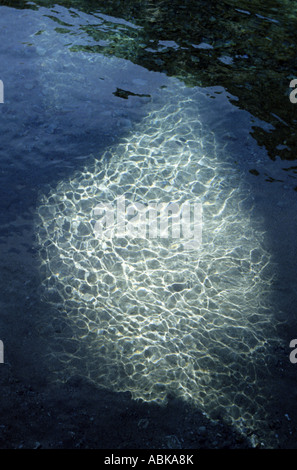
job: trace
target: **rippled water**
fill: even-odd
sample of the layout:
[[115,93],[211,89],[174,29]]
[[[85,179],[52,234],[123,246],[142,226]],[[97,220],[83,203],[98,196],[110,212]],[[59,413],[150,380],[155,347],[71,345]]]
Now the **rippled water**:
[[[263,64],[268,53],[262,33],[264,26],[271,28],[272,42],[278,38],[283,19],[294,21],[285,2],[279,16],[271,6],[265,11],[255,9],[256,3],[239,7],[227,1],[224,10],[212,4],[210,13],[193,5],[192,17],[178,1],[158,8],[151,4],[137,13],[132,1],[112,13],[107,6],[93,10],[92,5],[42,2],[16,5],[24,9],[16,10],[1,1],[3,36],[15,37],[1,56],[9,59],[4,73],[5,101],[1,116],[4,138],[2,185],[4,190],[1,246],[6,265],[33,251],[40,283],[37,290],[50,310],[36,321],[51,352],[49,362],[52,376],[64,382],[74,375],[83,375],[102,389],[130,392],[133,398],[165,405],[170,396],[186,399],[212,419],[225,420],[249,438],[252,445],[277,445],[276,431],[271,425],[272,409],[282,390],[290,389],[291,369],[283,385],[277,384],[280,363],[283,373],[290,364],[282,346],[289,335],[294,335],[294,280],[295,174],[267,147],[260,146],[271,134],[279,146],[285,134],[274,126],[284,105],[264,109],[253,87],[249,99],[233,77],[249,63],[244,73],[264,71],[259,83],[269,75]],[[99,204],[114,204],[123,196],[127,205],[140,204],[145,208],[160,204],[198,204],[201,209],[202,242],[189,250],[179,237],[150,236],[149,229],[143,237],[125,235],[104,239],[95,232]],[[260,35],[243,50],[238,50],[238,35],[246,34],[247,19]],[[181,30],[174,31],[165,25],[164,16],[173,14],[173,3]],[[199,16],[199,25],[206,21],[203,34],[192,28],[193,19]],[[209,25],[217,22],[220,27],[220,39]],[[29,279],[19,292],[26,296],[26,283],[30,282],[30,263],[27,259]],[[22,235],[31,229],[35,243]],[[284,110],[282,116],[286,120],[292,111]],[[234,16],[245,19],[236,26]],[[263,54],[255,54],[260,43]],[[288,27],[285,40],[292,36]],[[293,402],[283,405],[293,409]]]
[[[273,279],[273,267],[270,254],[265,248],[264,232],[253,208],[253,196],[223,150],[217,148],[214,134],[202,126],[199,105],[207,98],[200,90],[188,89],[172,79],[165,90],[155,94],[144,119],[129,132],[127,136],[82,171],[61,182],[39,203],[36,229],[41,250],[43,275],[48,299],[60,310],[54,322],[66,316],[72,334],[66,334],[67,346],[60,351],[64,376],[82,371],[97,384],[119,391],[130,391],[135,398],[162,403],[171,395],[188,399],[202,407],[212,418],[223,416],[242,427],[264,421],[262,384],[257,379],[257,369],[266,367],[272,344],[276,340],[272,307],[269,301],[269,289]],[[203,209],[202,244],[189,251],[183,247],[182,239],[121,236],[108,238],[96,237],[94,230],[95,210],[99,203],[115,203],[119,196],[125,196],[126,206],[138,202],[145,204],[200,202]],[[249,395],[254,388],[257,399]]]

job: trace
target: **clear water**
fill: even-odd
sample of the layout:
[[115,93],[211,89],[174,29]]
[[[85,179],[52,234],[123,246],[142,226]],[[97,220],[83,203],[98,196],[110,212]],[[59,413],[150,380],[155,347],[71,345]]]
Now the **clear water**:
[[[281,132],[253,100],[247,104],[244,94],[232,95],[235,89],[219,76],[233,61],[221,49],[216,57],[220,68],[206,81],[200,67],[206,53],[211,71],[213,41],[190,30],[187,45],[187,21],[181,22],[181,30],[174,39],[158,18],[165,10],[152,7],[138,17],[129,2],[119,13],[84,7],[77,3],[51,6],[49,2],[31,3],[18,10],[3,2],[0,8],[3,37],[14,38],[0,49],[4,65],[1,78],[5,85],[5,102],[1,109],[1,125],[3,130],[2,171],[2,227],[3,267],[15,266],[22,260],[19,279],[27,269],[28,279],[14,282],[19,298],[3,297],[3,305],[15,311],[27,295],[28,283],[36,288],[30,274],[33,255],[44,308],[39,320],[30,318],[30,325],[43,332],[42,340],[50,352],[50,374],[56,380],[66,380],[77,373],[106,389],[130,392],[133,398],[165,405],[169,395],[188,400],[213,419],[226,421],[250,439],[252,445],[278,447],[280,438],[271,423],[280,395],[288,391],[278,419],[296,418],[291,383],[294,371],[285,348],[294,333],[295,267],[295,175],[280,159],[272,160],[271,149],[260,146],[270,133],[281,144]],[[200,202],[203,209],[202,244],[194,250],[186,250],[179,239],[121,237],[104,240],[94,235],[95,209],[98,204],[114,202],[118,196],[125,196],[127,204]],[[239,18],[252,17],[254,25],[272,24],[290,16],[285,2],[279,15],[271,8],[268,21],[261,10],[246,9],[242,1],[242,10],[236,10]],[[194,48],[201,55],[198,65],[187,66]],[[292,435],[291,423],[283,432],[284,439]],[[176,2],[182,12],[180,19],[186,19],[184,9]],[[205,7],[201,9],[201,18],[207,15]],[[9,330],[2,327],[9,341]],[[170,61],[177,55],[175,66]]]
[[[242,183],[240,172],[233,168],[222,150],[217,149],[213,134],[202,127],[200,109],[206,98],[201,91],[186,88],[175,80],[169,80],[166,90],[158,93],[147,108],[146,117],[118,144],[110,148],[102,158],[67,180],[61,181],[39,204],[36,230],[42,250],[42,269],[51,302],[68,316],[72,330],[73,352],[62,351],[63,373],[79,372],[83,361],[89,378],[98,384],[120,391],[131,391],[133,398],[164,403],[169,394],[194,401],[210,415],[247,423],[256,419],[261,403],[251,400],[250,393],[255,381],[256,369],[261,367],[269,357],[271,345],[267,337],[275,341],[269,291],[273,278],[270,253],[265,250],[263,229],[253,212],[253,196]],[[137,202],[144,204],[201,201],[203,209],[202,244],[190,251],[184,248],[181,239],[120,236],[105,240],[94,236],[94,210],[99,203],[114,202],[118,196],[125,196],[127,205]]]

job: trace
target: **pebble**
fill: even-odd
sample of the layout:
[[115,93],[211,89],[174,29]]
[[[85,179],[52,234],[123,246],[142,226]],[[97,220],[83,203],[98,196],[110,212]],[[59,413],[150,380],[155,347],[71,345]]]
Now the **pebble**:
[[141,418],[138,422],[138,427],[141,429],[145,429],[147,428],[149,424],[149,420],[144,418],[142,420]]
[[170,436],[166,436],[167,442],[167,447],[170,449],[180,449],[182,448],[181,443],[177,437],[178,436],[172,435],[168,435]]
[[200,426],[198,429],[198,433],[202,435],[205,435],[207,431],[206,427],[204,426]]

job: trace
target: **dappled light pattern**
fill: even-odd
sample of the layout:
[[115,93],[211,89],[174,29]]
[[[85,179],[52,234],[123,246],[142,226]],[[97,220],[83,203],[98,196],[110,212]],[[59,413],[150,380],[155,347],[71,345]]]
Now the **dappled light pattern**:
[[[125,137],[97,159],[93,159],[84,170],[61,182],[39,201],[36,228],[40,250],[41,268],[45,298],[53,307],[52,329],[53,341],[52,365],[60,372],[60,379],[67,379],[73,374],[84,375],[101,387],[131,392],[133,398],[163,403],[171,396],[188,399],[205,411],[211,418],[225,418],[245,432],[247,425],[259,429],[265,421],[265,404],[268,398],[264,378],[269,366],[271,344],[274,339],[273,315],[269,301],[269,290],[273,280],[270,256],[265,247],[265,235],[253,208],[253,199],[238,170],[223,150],[216,147],[215,136],[202,126],[199,105],[200,90],[184,88],[174,79],[170,86],[159,91],[148,106],[147,116]],[[94,229],[98,217],[94,209],[101,203],[112,203],[120,196],[125,196],[126,203],[201,203],[203,209],[202,244],[194,250],[185,249],[182,239],[154,237],[136,238],[125,236],[108,239],[96,236]],[[56,366],[59,358],[63,367]]]

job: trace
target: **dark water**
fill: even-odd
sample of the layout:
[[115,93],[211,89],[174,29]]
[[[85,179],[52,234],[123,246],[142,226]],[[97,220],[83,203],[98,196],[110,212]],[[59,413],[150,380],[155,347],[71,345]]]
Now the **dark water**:
[[[131,393],[132,398],[165,406],[170,395],[189,402],[211,419],[225,422],[245,437],[253,447],[293,447],[297,415],[293,385],[296,366],[289,362],[289,343],[296,335],[296,254],[295,231],[296,227],[295,106],[289,99],[289,81],[297,76],[295,60],[296,2],[229,2],[58,2],[0,2],[1,76],[4,86],[4,104],[0,104],[1,140],[1,297],[2,317],[0,321],[6,361],[22,380],[38,382],[37,376],[46,375],[48,381],[67,381],[73,374],[86,377],[100,389]],[[202,246],[199,252],[184,253],[179,244],[147,241],[102,243],[92,237],[92,211],[99,202],[110,202],[122,194],[132,203],[199,201],[203,206]],[[50,353],[49,370],[45,373],[40,352]]]

